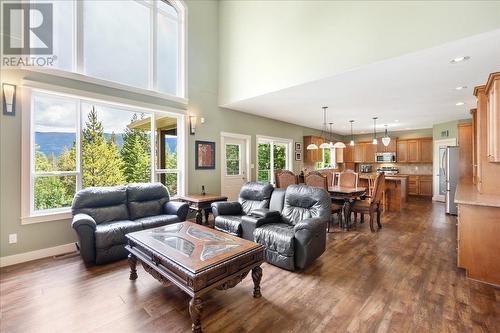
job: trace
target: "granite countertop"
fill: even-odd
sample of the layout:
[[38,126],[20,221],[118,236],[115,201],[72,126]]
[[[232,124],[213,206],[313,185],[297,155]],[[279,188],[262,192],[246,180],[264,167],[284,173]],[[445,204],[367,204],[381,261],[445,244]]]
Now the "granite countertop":
[[455,203],[460,204],[464,204],[481,206],[494,207],[500,207],[500,195],[490,194],[482,194],[478,192],[477,187],[473,184],[469,182],[461,181],[457,186],[456,190],[455,199]]
[[[389,180],[400,180],[409,176],[407,175],[395,174],[397,175],[386,175],[386,179]],[[377,175],[377,173],[359,173],[359,178],[364,179],[375,178]]]

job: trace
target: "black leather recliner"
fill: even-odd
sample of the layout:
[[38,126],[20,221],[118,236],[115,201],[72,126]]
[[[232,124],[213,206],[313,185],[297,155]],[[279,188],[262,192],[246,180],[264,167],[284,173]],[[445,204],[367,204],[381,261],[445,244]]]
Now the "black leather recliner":
[[257,227],[253,233],[255,241],[265,246],[266,261],[279,267],[289,270],[304,269],[323,253],[326,248],[326,224],[330,218],[331,210],[331,201],[329,193],[323,189],[301,185],[291,185],[286,190],[280,189],[275,189],[271,198],[270,210],[281,211],[281,216]]
[[179,222],[185,221],[189,208],[187,203],[170,201],[168,189],[160,183],[145,183],[143,184],[131,184],[127,186],[105,187],[95,187],[87,188],[78,192],[73,199],[72,208],[73,219],[72,226],[77,233],[81,256],[85,263],[93,263],[100,264],[125,258],[128,254],[124,247],[126,243],[125,234],[132,232],[166,225]]
[[268,208],[273,188],[272,184],[259,182],[249,182],[242,186],[239,195],[238,202],[216,202],[211,205],[212,211],[215,221],[214,227],[218,230],[240,237],[242,237],[242,221],[243,217],[248,215],[254,210],[262,208]]

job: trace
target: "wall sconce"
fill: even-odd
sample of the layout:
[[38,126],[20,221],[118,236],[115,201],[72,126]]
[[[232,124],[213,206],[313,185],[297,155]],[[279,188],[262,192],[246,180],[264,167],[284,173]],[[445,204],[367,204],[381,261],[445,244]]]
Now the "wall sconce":
[[190,133],[191,135],[195,135],[196,128],[197,124],[197,117],[195,116],[189,116]]
[[3,113],[4,115],[15,116],[15,108],[16,90],[16,86],[11,84],[4,83],[2,84],[3,106]]
[[200,118],[196,116],[189,116],[190,133],[191,135],[195,135],[197,123],[198,122],[198,118],[200,119],[200,123],[203,124],[205,123],[205,118],[202,117]]

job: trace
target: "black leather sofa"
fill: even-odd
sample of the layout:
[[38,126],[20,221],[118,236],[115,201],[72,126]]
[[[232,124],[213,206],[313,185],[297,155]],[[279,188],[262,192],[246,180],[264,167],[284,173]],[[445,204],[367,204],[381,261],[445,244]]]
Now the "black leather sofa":
[[[234,234],[259,243],[265,246],[266,261],[277,266],[291,271],[304,269],[323,253],[326,248],[326,224],[330,218],[331,210],[331,202],[330,195],[323,189],[300,185],[292,185],[285,189],[274,189],[271,195],[268,208],[262,207],[254,209],[245,214],[239,215],[239,233],[234,233],[226,228],[225,224],[219,223],[219,230]],[[212,209],[223,206],[230,207],[236,203],[214,203]]]
[[128,254],[124,247],[126,243],[125,234],[145,229],[153,228],[178,222],[185,221],[189,208],[186,203],[170,201],[168,189],[160,183],[145,183],[143,184],[131,184],[127,186],[105,187],[95,187],[87,188],[78,192],[73,199],[72,208],[73,219],[72,226],[77,233],[81,257],[87,265],[93,263],[100,264],[125,258]]

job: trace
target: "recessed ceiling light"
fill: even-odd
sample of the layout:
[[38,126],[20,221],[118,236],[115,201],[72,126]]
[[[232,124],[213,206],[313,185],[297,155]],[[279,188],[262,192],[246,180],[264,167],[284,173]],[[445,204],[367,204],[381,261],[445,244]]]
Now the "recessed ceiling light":
[[458,86],[454,89],[457,90],[459,90],[457,91],[465,89],[468,87],[466,86]]
[[456,106],[461,106],[465,104],[464,102],[458,102],[457,101]]
[[395,122],[398,123],[400,121],[396,119]]
[[470,56],[460,56],[462,57],[458,57],[451,60],[450,62],[453,64],[468,60],[470,59]]

